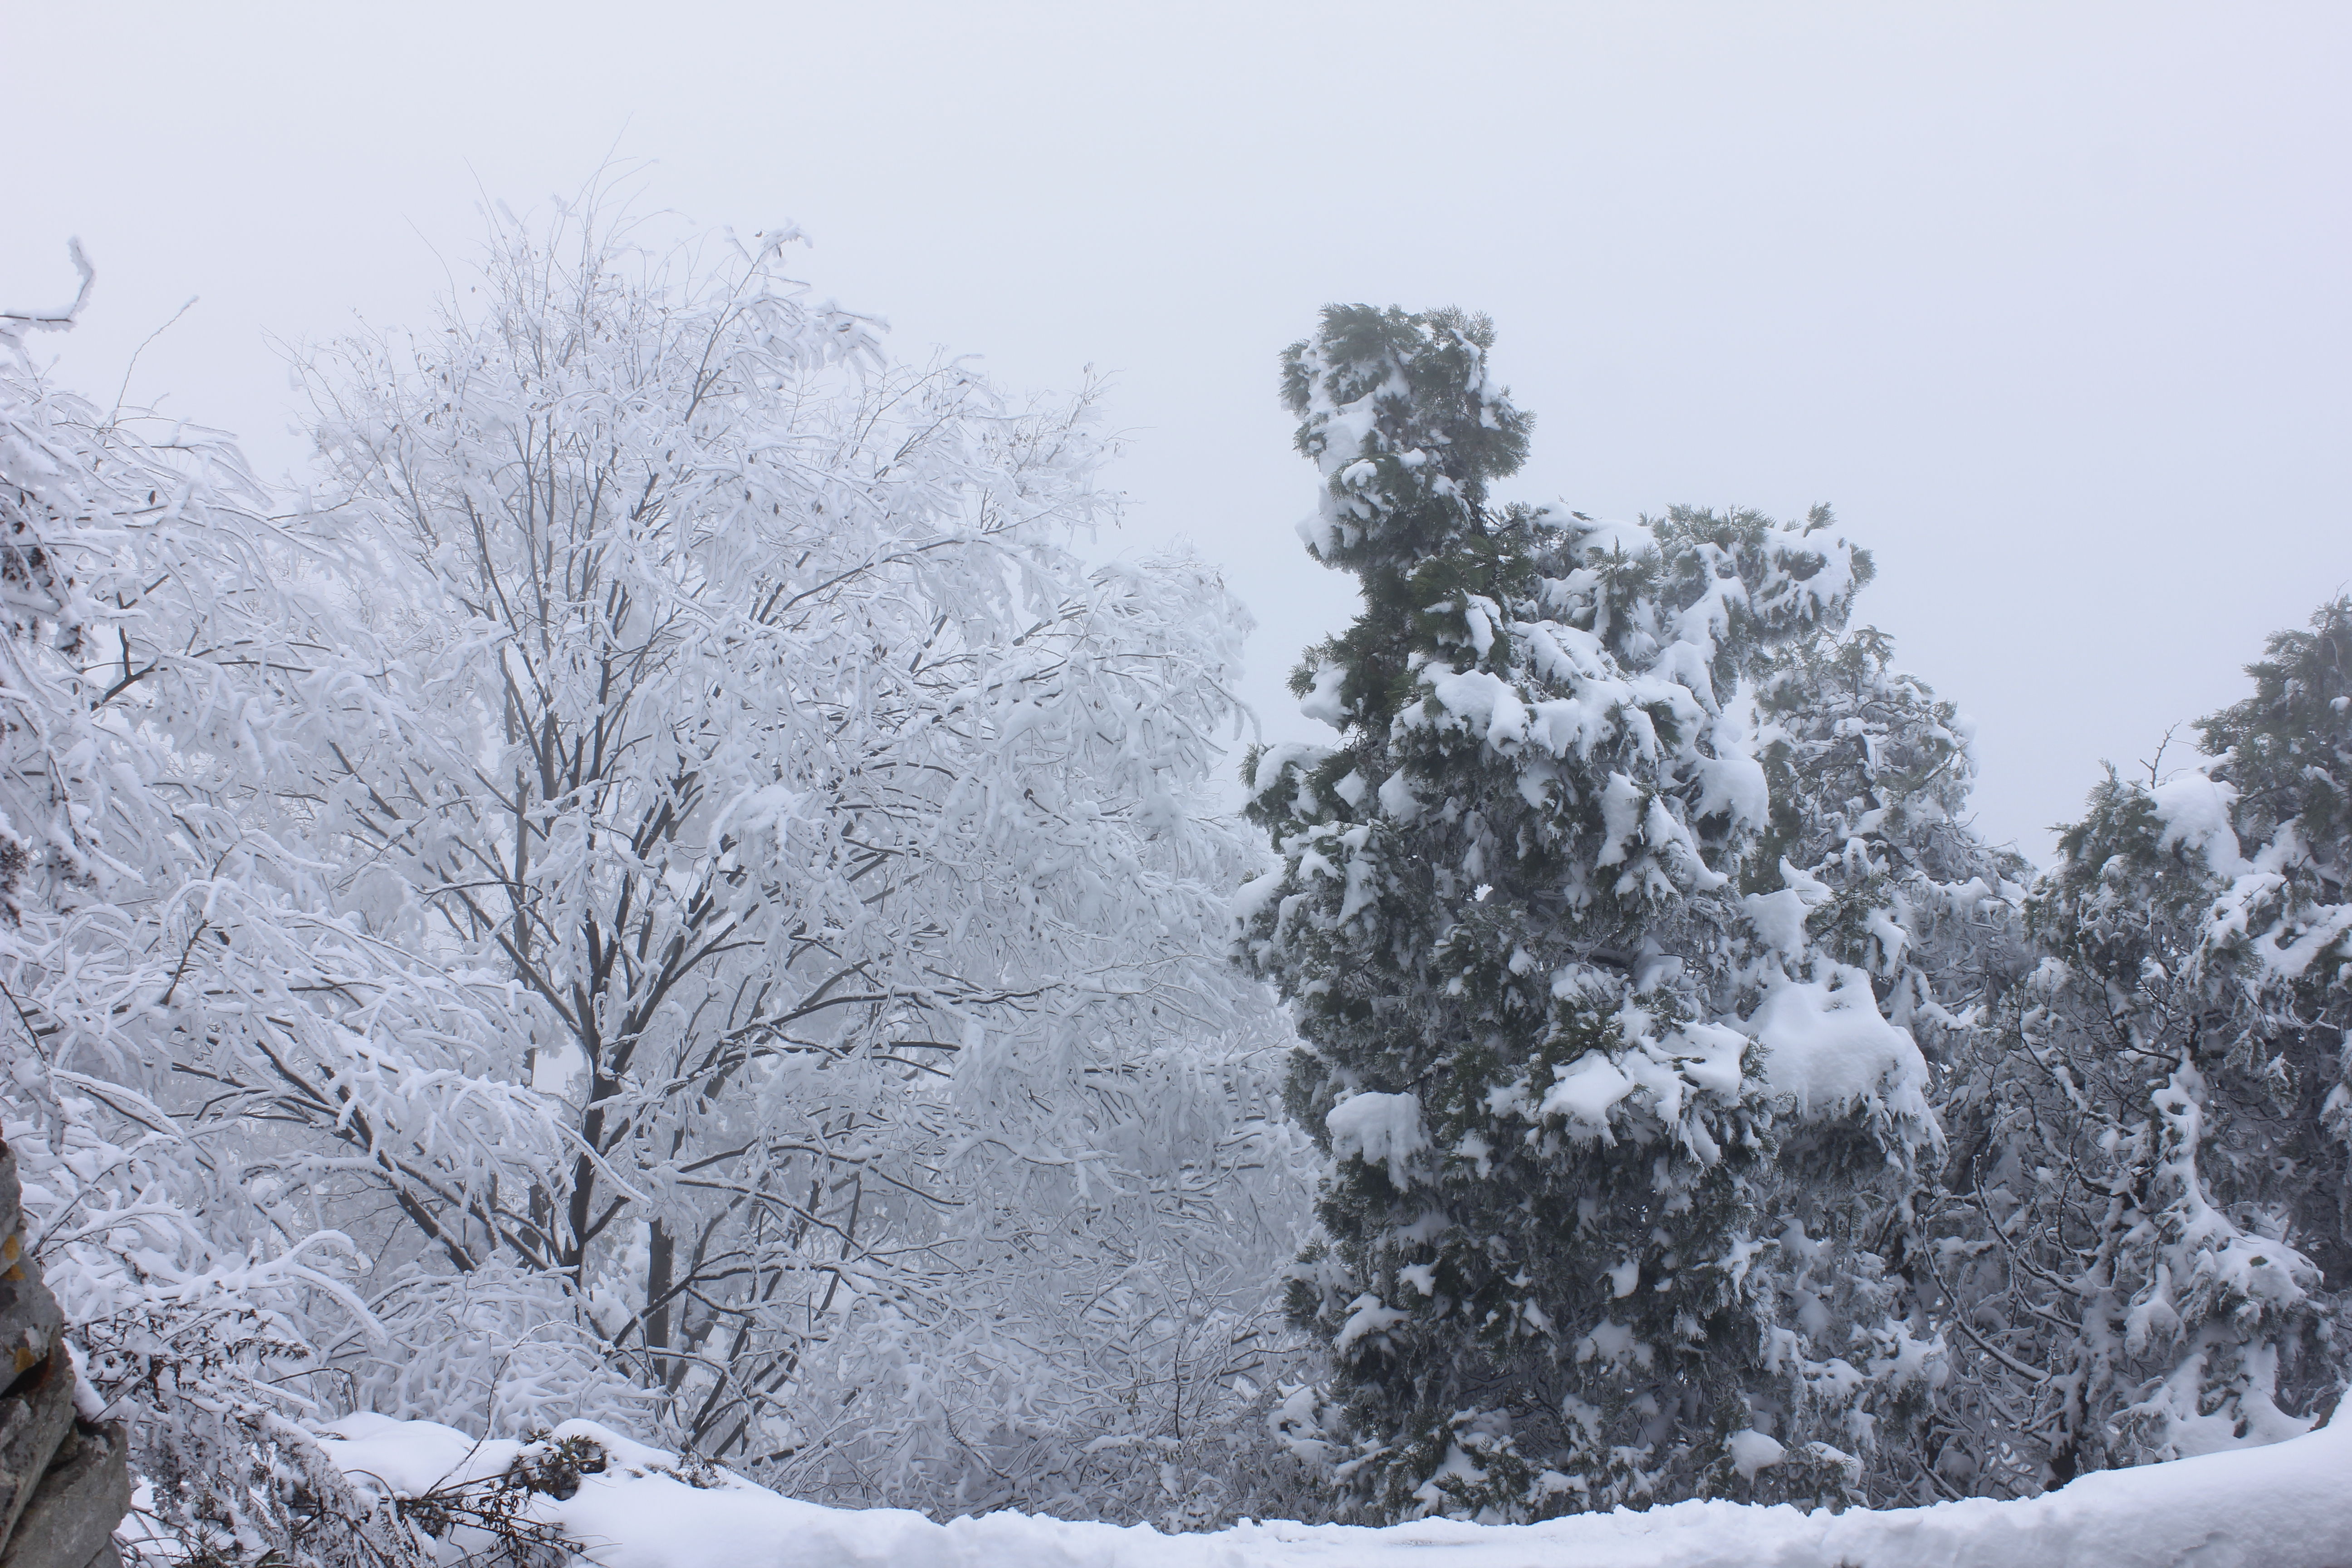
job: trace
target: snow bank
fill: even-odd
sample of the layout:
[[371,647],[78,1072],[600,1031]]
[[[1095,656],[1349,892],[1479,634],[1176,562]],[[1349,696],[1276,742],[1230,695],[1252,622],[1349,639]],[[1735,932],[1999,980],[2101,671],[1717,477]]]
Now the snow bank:
[[[2341,1568],[2352,1563],[2352,1418],[2275,1446],[2087,1476],[2060,1492],[2019,1501],[1974,1500],[1906,1510],[1813,1513],[1712,1501],[1584,1516],[1525,1527],[1494,1527],[1435,1520],[1382,1529],[1267,1522],[1192,1535],[1002,1513],[938,1524],[910,1510],[835,1510],[793,1500],[728,1476],[700,1487],[662,1470],[665,1457],[618,1438],[607,1473],[583,1477],[571,1498],[538,1497],[532,1516],[559,1527],[596,1568],[1523,1568],[1571,1563],[1580,1568]],[[447,1453],[450,1429],[425,1422],[372,1426],[344,1451],[363,1447],[381,1464],[414,1427],[420,1465]],[[562,1430],[611,1436],[583,1422]]]
[[460,1484],[501,1472],[520,1452],[520,1445],[510,1440],[479,1440],[456,1428],[428,1421],[399,1421],[370,1412],[347,1416],[325,1428],[320,1446],[337,1467],[363,1489],[373,1494],[415,1497],[443,1486]]

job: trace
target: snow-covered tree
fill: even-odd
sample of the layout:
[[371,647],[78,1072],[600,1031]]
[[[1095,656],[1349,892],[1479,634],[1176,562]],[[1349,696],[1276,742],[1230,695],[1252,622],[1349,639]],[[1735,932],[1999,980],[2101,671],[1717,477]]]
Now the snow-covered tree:
[[[321,1408],[320,1338],[341,1330],[381,1337],[354,1288],[362,1267],[331,1199],[357,1184],[396,1195],[439,1192],[460,1205],[495,1170],[526,1168],[535,1146],[530,1096],[467,1074],[469,1043],[496,1036],[505,991],[460,968],[427,963],[337,915],[308,828],[312,757],[340,730],[384,721],[366,691],[341,684],[328,612],[292,584],[336,570],[332,543],[273,522],[233,446],[219,433],[94,405],[56,387],[31,352],[31,332],[70,328],[89,293],[90,269],[76,249],[84,289],[73,308],[0,317],[0,977],[10,1036],[0,1102],[44,1270],[84,1338],[96,1392],[129,1427],[152,1524],[192,1550],[263,1553],[307,1534],[321,1562],[407,1561],[415,1541],[355,1499],[295,1419]],[[336,1136],[299,1149],[278,1136],[282,1115],[255,1082],[299,1083]]]
[[2251,672],[2256,694],[2199,725],[2205,760],[2175,774],[2102,782],[2028,904],[2028,924],[2046,957],[1954,1086],[1954,1152],[1940,1247],[1979,1407],[1978,1432],[1957,1442],[1953,1468],[1979,1490],[2025,1491],[2095,1469],[2278,1439],[2309,1428],[2352,1375],[2341,1304],[2352,1282],[2352,1230],[2347,1230],[2347,1027],[2352,1027],[2352,817],[2346,793],[2352,772],[2352,603],[2325,605],[2307,632],[2280,633]]
[[1987,846],[1969,826],[1966,805],[1976,776],[1972,726],[1921,679],[1895,665],[1893,639],[1873,626],[1838,637],[1807,637],[1775,652],[1757,684],[1758,750],[1772,794],[1771,821],[1751,861],[1750,880],[1763,885],[1798,874],[1806,926],[1837,960],[1872,972],[1891,1021],[1909,1028],[1932,1059],[1949,1033],[1970,1028],[2013,983],[2024,962],[2016,920],[2032,870],[2020,855]]
[[[1884,1017],[1912,1034],[1930,1063],[1929,1100],[1940,1109],[1957,1062],[1968,1061],[2029,963],[2020,918],[2028,868],[2019,856],[1985,846],[1966,821],[1967,797],[1975,774],[1969,727],[1951,704],[1895,664],[1892,638],[1869,626],[1842,637],[1809,636],[1773,652],[1757,683],[1758,749],[1771,791],[1770,824],[1748,864],[1750,917],[1775,944],[1810,941],[1833,961],[1868,974]],[[1893,1158],[1829,1125],[1786,1134],[1766,1205],[1780,1226],[1781,1247],[1759,1269],[1777,1296],[1775,1341],[1798,1372],[1797,1394],[1863,1461],[1860,1490],[1875,1501],[1930,1501],[1952,1489],[1931,1468],[1955,1425],[1946,1394],[1953,1348],[1942,1321],[1948,1307],[1926,1246],[1937,1205],[1932,1178],[1941,1161]]]
[[576,254],[507,233],[477,311],[422,344],[360,343],[319,376],[323,493],[279,518],[224,437],[101,410],[51,387],[24,342],[71,310],[0,317],[0,592],[7,603],[1,967],[18,1026],[4,1110],[48,1274],[89,1333],[93,1380],[131,1422],[158,1517],[194,1549],[377,1562],[420,1550],[415,1533],[332,1482],[304,1425],[352,1404],[505,1432],[580,1413],[614,1415],[835,1500],[957,1509],[1003,1501],[1188,1522],[1250,1501],[1213,1471],[1265,1435],[1252,1405],[1290,1352],[1267,1280],[1303,1227],[1311,1150],[1275,1107],[1286,1031],[1224,961],[1225,890],[1255,860],[1209,787],[1244,616],[1205,566],[1181,553],[1087,568],[1071,543],[1110,512],[1085,404],[1010,407],[963,366],[887,363],[867,322],[810,303],[778,270],[779,235],[701,269],[572,229]]
[[[1308,653],[1294,681],[1306,712],[1342,731],[1338,747],[1272,746],[1248,761],[1252,809],[1283,858],[1239,899],[1246,958],[1292,999],[1305,1046],[1294,1061],[1289,1103],[1337,1160],[1318,1208],[1325,1232],[1295,1268],[1293,1314],[1330,1338],[1339,1425],[1360,1444],[1341,1471],[1381,1514],[1440,1510],[1529,1515],[1685,1494],[1842,1496],[1854,1460],[1813,1437],[1801,1355],[1775,1332],[1777,1289],[1759,1265],[1789,1233],[1765,1214],[1786,1129],[1843,1152],[1818,1161],[1823,1182],[1910,1155],[1935,1135],[1917,1047],[1882,1016],[1871,975],[1807,930],[1806,879],[1744,897],[1773,804],[1738,694],[1780,645],[1840,626],[1870,563],[1823,528],[1683,509],[1640,525],[1602,524],[1557,508],[1496,507],[1488,488],[1519,464],[1529,426],[1489,373],[1490,326],[1462,314],[1337,307],[1285,359],[1284,394],[1327,486],[1303,536],[1315,558],[1360,576],[1366,611],[1349,631]],[[1922,1352],[1903,1342],[1850,1380],[1892,1384],[1918,1376]]]
[[562,1378],[517,1371],[552,1342],[603,1358],[673,1441],[811,1493],[953,1508],[1059,1504],[1219,1417],[1265,1356],[1261,1256],[1293,1243],[1297,1150],[1268,1101],[1282,1037],[1261,991],[1223,968],[1224,893],[1252,854],[1209,790],[1245,616],[1208,568],[1181,553],[1087,568],[1071,543],[1111,514],[1087,400],[1011,405],[963,363],[891,363],[870,321],[813,300],[781,271],[793,230],[661,255],[568,218],[549,235],[501,228],[480,291],[428,334],[352,343],[314,380],[329,487],[319,513],[382,551],[379,586],[348,606],[389,701],[422,722],[340,746],[318,804],[343,908],[365,928],[506,975],[530,1023],[502,1070],[556,1107],[562,1161],[516,1171],[478,1203],[414,1205],[405,1352],[364,1370],[362,1393],[395,1414],[429,1414],[460,1386],[509,1423],[578,1411]]

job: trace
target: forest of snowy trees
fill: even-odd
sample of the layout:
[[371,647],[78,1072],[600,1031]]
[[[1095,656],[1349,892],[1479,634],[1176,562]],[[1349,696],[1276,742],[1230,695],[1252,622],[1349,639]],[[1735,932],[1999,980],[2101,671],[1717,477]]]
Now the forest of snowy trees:
[[[2045,870],[1972,831],[1970,727],[1867,621],[1873,559],[1823,507],[1801,521],[1681,507],[1628,524],[1503,496],[1536,431],[1492,370],[1483,317],[1338,305],[1280,360],[1277,389],[1320,480],[1305,551],[1360,584],[1362,616],[1301,661],[1293,686],[1327,744],[1259,744],[1234,692],[1249,592],[1190,553],[1100,558],[1093,536],[1118,515],[1091,395],[1024,400],[954,360],[894,360],[873,321],[814,300],[788,273],[792,230],[667,248],[586,214],[496,223],[477,279],[430,324],[329,346],[304,369],[314,464],[299,489],[259,483],[227,435],[104,405],[54,384],[43,350],[89,300],[0,317],[1,981],[10,1037],[0,1102],[40,1264],[79,1331],[89,1398],[129,1431],[147,1549],[188,1563],[415,1563],[580,1458],[544,1433],[583,1418],[802,1500],[950,1515],[1003,1508],[1192,1530],[1251,1518],[1515,1521],[1697,1498],[1882,1507],[2038,1494],[2091,1472],[2277,1442],[2326,1421],[2352,1359],[2352,599],[2272,638],[2244,700],[2196,722],[2197,752],[2096,780]],[[457,1498],[353,1484],[331,1449],[367,1414],[528,1442],[539,1458]]]

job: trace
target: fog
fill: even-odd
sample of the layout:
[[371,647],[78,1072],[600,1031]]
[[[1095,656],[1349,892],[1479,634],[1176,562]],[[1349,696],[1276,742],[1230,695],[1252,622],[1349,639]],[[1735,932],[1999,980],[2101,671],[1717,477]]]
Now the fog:
[[888,318],[898,353],[972,353],[1013,387],[1066,387],[1107,372],[1129,521],[1113,549],[1189,536],[1255,609],[1249,695],[1269,736],[1307,735],[1282,684],[1301,647],[1345,623],[1350,583],[1307,560],[1292,530],[1315,487],[1275,398],[1275,358],[1328,300],[1469,307],[1496,318],[1498,366],[1537,421],[1534,458],[1506,493],[1622,516],[1687,501],[1796,514],[1825,500],[1881,568],[1860,613],[1979,725],[1980,826],[2041,858],[2105,760],[2137,770],[2173,725],[2236,698],[2262,638],[2352,582],[2347,175],[2352,169],[2352,13],[2336,6],[2009,5],[794,5],[38,7],[5,0],[0,20],[12,81],[0,100],[0,303],[45,306],[71,297],[67,237],[80,236],[100,272],[85,327],[37,343],[79,388],[237,430],[265,473],[299,469],[289,359],[356,324],[427,324],[435,292],[463,284],[488,200],[527,209],[607,173],[640,206],[748,230],[797,220],[816,241],[801,269],[820,293]]

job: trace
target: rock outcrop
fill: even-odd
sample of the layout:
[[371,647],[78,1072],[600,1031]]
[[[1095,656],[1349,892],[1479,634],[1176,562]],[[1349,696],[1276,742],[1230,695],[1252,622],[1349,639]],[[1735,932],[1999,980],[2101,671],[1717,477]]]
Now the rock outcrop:
[[15,1154],[0,1143],[0,1374],[9,1379],[0,1395],[0,1568],[121,1568],[113,1533],[128,1510],[131,1495],[125,1435],[120,1425],[85,1421],[76,1409],[76,1373],[63,1337],[63,1316],[26,1246]]

